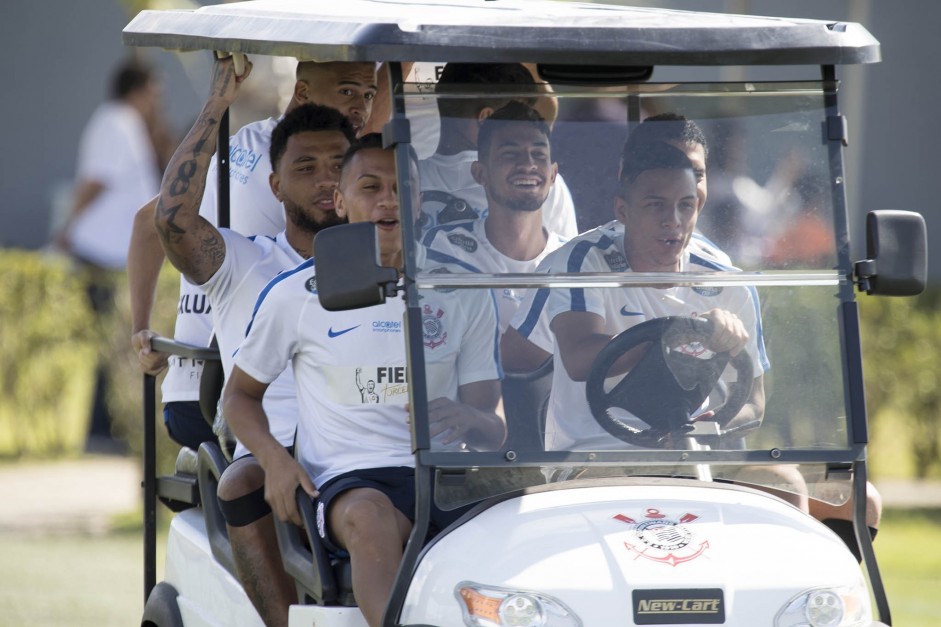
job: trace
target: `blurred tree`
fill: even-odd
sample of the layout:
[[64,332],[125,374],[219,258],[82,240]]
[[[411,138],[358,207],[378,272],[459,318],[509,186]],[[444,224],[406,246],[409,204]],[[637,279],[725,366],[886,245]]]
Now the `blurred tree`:
[[860,298],[860,305],[865,376],[870,420],[874,425],[888,416],[901,417],[906,422],[897,426],[907,434],[915,473],[919,479],[941,470],[941,375],[941,324],[941,289],[931,288],[918,298]]
[[87,425],[82,424],[76,429],[65,417],[81,411],[89,402],[92,373],[84,366],[92,360],[95,350],[92,340],[92,321],[81,276],[72,274],[68,260],[15,249],[0,250],[0,267],[4,268],[4,290],[0,299],[0,360],[5,366],[0,370],[0,457],[19,457],[29,453],[56,455],[66,452],[80,441]]
[[[85,295],[84,278],[62,257],[14,249],[0,249],[0,260],[6,289],[0,293],[0,362],[5,366],[0,371],[0,458],[49,457],[80,454],[87,429],[87,408],[91,397],[96,353],[104,354],[115,385],[107,402],[116,421],[115,434],[126,439],[132,452],[140,452],[142,444],[142,376],[130,345],[129,303],[125,280],[119,279],[116,311],[106,319],[98,319],[89,309]],[[172,337],[180,275],[167,263],[160,278],[153,321],[154,329]],[[177,450],[167,436],[159,411],[157,417],[158,450],[162,452],[161,467],[170,469]],[[95,345],[98,337],[108,337],[106,346]],[[94,329],[97,324],[103,325],[107,332],[99,333]]]
[[[114,432],[126,440],[131,451],[139,456],[143,449],[143,377],[136,354],[130,348],[130,300],[126,281],[120,281],[116,296],[116,307],[110,327],[108,343],[104,348],[110,356],[109,365],[112,384],[108,398],[109,410],[114,419]],[[165,263],[158,282],[150,328],[161,335],[172,338],[176,316],[176,306],[179,299],[180,274],[169,263]],[[160,400],[160,388],[161,376],[156,381],[157,389],[156,426],[158,461],[158,472],[172,473],[174,461],[180,447],[170,440],[163,422],[162,404]]]

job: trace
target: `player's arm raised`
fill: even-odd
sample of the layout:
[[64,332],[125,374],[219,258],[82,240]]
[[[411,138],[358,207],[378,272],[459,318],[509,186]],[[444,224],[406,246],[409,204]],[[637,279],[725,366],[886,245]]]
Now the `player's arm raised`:
[[154,217],[155,225],[163,247],[171,263],[193,283],[203,284],[219,269],[225,256],[225,243],[218,230],[198,213],[206,182],[206,173],[215,150],[219,124],[227,108],[235,101],[239,85],[250,75],[251,65],[247,60],[245,70],[240,76],[236,75],[232,59],[216,59],[209,97],[194,125],[172,157],[164,175]]

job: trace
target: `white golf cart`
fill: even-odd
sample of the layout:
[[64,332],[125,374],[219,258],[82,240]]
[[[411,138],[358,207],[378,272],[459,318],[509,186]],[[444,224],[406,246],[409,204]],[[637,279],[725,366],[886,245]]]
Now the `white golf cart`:
[[[123,31],[126,45],[292,57],[303,60],[387,62],[395,115],[382,134],[403,173],[411,144],[439,133],[438,100],[478,98],[493,93],[557,107],[552,146],[581,232],[611,221],[622,145],[648,117],[673,112],[696,122],[709,140],[708,196],[691,244],[717,271],[669,273],[629,272],[623,257],[606,258],[611,271],[490,274],[428,266],[420,243],[425,228],[406,194],[400,194],[406,266],[398,283],[363,250],[376,245],[372,224],[335,227],[317,235],[318,291],[326,308],[369,307],[397,294],[407,302],[405,329],[418,500],[414,527],[384,619],[387,626],[559,627],[624,625],[855,626],[892,624],[865,517],[867,432],[856,294],[914,295],[924,289],[927,241],[921,216],[895,210],[868,213],[868,253],[862,262],[851,257],[843,161],[848,127],[839,107],[837,65],[879,62],[879,43],[859,24],[707,14],[535,0],[346,0],[339,2],[259,0],[184,11],[143,11]],[[528,303],[526,295],[561,290],[650,290],[669,296],[679,287],[707,297],[735,290],[748,292],[756,305],[755,350],[736,358],[700,350],[705,324],[694,318],[654,318],[615,337],[593,365],[584,389],[590,410],[581,416],[559,415],[553,372],[561,367],[557,355],[532,371],[505,373],[503,405],[509,436],[499,451],[444,450],[428,434],[426,357],[446,336],[448,311],[423,311],[421,294],[433,290],[474,290],[479,298]],[[151,455],[147,462],[145,626],[261,624],[236,579],[214,488],[227,460],[217,447],[203,444],[194,467],[157,480]],[[307,529],[279,526],[283,558],[304,602],[290,609],[292,626],[365,626],[353,599],[347,561],[326,553],[316,537],[311,502],[299,497]],[[531,86],[455,85],[435,90],[417,73],[403,77],[402,60],[439,66],[449,62],[524,62],[534,64],[553,92]],[[782,499],[797,493],[836,507],[853,500],[853,536],[845,543],[829,527]],[[171,521],[164,582],[154,581],[154,496],[180,511]],[[426,542],[431,501],[446,509],[474,505],[457,523]],[[641,343],[651,344],[646,361],[621,380],[606,375],[621,353]],[[558,426],[568,419],[596,426],[601,438],[561,445]],[[735,419],[762,371],[765,401],[758,419]],[[155,347],[210,359],[213,352],[163,341]],[[449,241],[471,253],[477,242],[453,224]],[[452,217],[482,216],[486,208],[466,201]],[[448,208],[448,197],[428,193],[426,210]],[[228,130],[222,130],[219,149],[224,162]],[[712,419],[691,421],[708,404]],[[861,568],[847,544],[861,554]]]

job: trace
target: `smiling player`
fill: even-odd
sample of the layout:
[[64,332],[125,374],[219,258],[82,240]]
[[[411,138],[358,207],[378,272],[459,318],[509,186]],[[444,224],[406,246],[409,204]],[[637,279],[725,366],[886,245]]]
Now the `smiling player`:
[[[531,273],[543,258],[566,241],[563,237],[543,227],[543,206],[557,177],[557,165],[551,160],[550,127],[535,110],[525,104],[513,101],[495,112],[481,124],[478,140],[478,160],[472,164],[472,175],[485,190],[489,208],[485,219],[450,223],[431,229],[422,240],[428,248],[428,270],[438,263],[451,264],[470,272],[487,273]],[[496,294],[501,332],[505,329],[519,306],[523,295],[519,290],[505,289]]]

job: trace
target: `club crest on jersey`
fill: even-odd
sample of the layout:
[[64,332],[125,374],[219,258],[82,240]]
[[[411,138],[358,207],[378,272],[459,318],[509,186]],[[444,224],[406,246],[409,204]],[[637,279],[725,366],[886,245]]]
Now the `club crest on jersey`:
[[707,297],[712,297],[717,296],[722,293],[723,289],[721,286],[696,286],[692,288],[694,292],[702,296]]
[[316,277],[312,276],[312,277],[308,279],[305,283],[305,289],[313,294],[317,294],[317,286]]
[[433,349],[445,343],[447,339],[447,332],[445,331],[442,319],[445,312],[439,307],[436,312],[430,305],[425,304],[422,309],[422,324],[424,344],[428,348]]
[[452,233],[447,236],[447,239],[454,245],[468,253],[472,253],[476,251],[478,247],[477,241],[472,237],[458,233]]
[[699,516],[686,512],[678,518],[673,518],[655,508],[647,508],[642,515],[635,518],[624,514],[616,514],[612,519],[630,525],[633,531],[633,542],[624,541],[625,548],[636,555],[635,559],[643,559],[666,564],[675,567],[680,564],[694,560],[703,555],[709,547],[708,541],[696,542],[694,534],[687,525],[698,520]]
[[619,251],[614,251],[609,254],[604,255],[604,259],[612,271],[617,272],[622,272],[627,270],[628,266],[625,256]]

